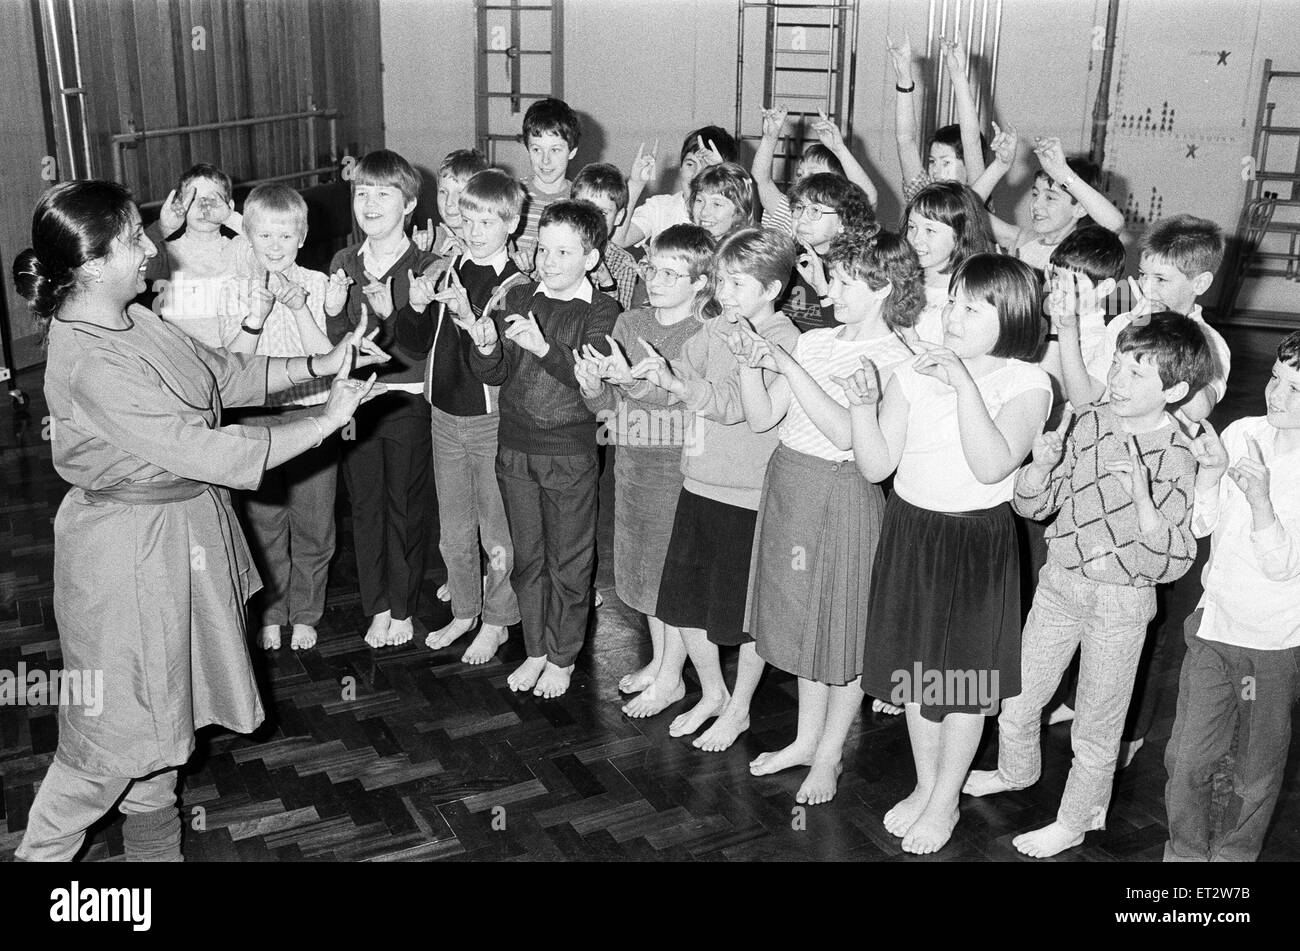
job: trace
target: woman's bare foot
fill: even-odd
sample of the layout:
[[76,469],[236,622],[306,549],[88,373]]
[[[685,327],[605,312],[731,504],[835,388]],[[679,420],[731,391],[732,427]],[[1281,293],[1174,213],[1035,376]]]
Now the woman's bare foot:
[[930,797],[930,789],[917,786],[907,797],[897,803],[885,814],[883,822],[887,830],[892,834],[900,838],[904,836],[912,825],[924,810]]
[[570,665],[562,668],[548,661],[535,686],[534,695],[546,699],[553,699],[562,696],[569,687],[574,665]]
[[387,610],[373,617],[365,636],[365,641],[372,649],[389,645],[388,635],[392,621],[391,612]]
[[931,854],[940,850],[947,844],[959,819],[959,812],[957,808],[935,808],[928,806],[912,824],[903,838],[902,847],[904,851],[914,854]]
[[666,684],[655,680],[621,708],[623,713],[630,718],[645,718],[655,716],[685,697],[685,686],[679,676],[674,684]]
[[508,631],[504,626],[483,624],[475,638],[462,656],[462,662],[471,665],[479,665],[488,663],[495,657],[497,650],[508,641]]
[[830,801],[836,795],[838,779],[842,772],[841,762],[827,762],[814,760],[808,773],[796,795],[796,803],[815,805]]
[[528,657],[507,679],[507,684],[512,691],[524,692],[533,690],[547,665],[547,657],[543,655],[536,657]]
[[409,642],[414,636],[413,622],[411,618],[394,619],[389,627],[386,642],[389,646],[398,646]]
[[905,708],[891,704],[879,699],[873,698],[872,703],[872,713],[881,713],[892,716],[902,715]]
[[439,629],[428,634],[425,643],[427,647],[433,650],[443,649],[465,634],[474,629],[477,621],[477,616],[470,618],[453,618],[451,622]]
[[726,706],[710,728],[692,742],[694,747],[707,752],[723,752],[733,745],[738,737],[749,728],[750,723],[747,710],[739,710],[733,699],[729,699]]
[[450,593],[448,584],[444,583],[437,589],[436,596],[440,602],[450,603]]
[[724,693],[717,696],[703,695],[694,707],[677,717],[671,722],[668,733],[672,737],[679,737],[692,734],[701,728],[706,721],[719,715],[725,708],[730,698],[728,694]]
[[317,645],[318,633],[314,626],[302,624],[294,624],[292,629],[291,642],[291,649],[296,651],[313,649]]
[[1029,857],[1042,858],[1053,856],[1064,850],[1078,846],[1084,842],[1084,833],[1072,831],[1058,822],[1054,822],[1045,827],[1016,837],[1012,840],[1013,847]]
[[767,775],[798,766],[811,766],[816,748],[816,742],[801,744],[797,741],[780,750],[761,753],[749,764],[750,774],[756,776]]
[[262,649],[269,650],[278,650],[281,646],[281,629],[280,625],[266,625],[261,628],[259,634],[259,644]]
[[618,685],[618,689],[621,693],[628,694],[638,693],[648,688],[654,681],[659,671],[660,664],[652,659],[651,663],[636,671],[628,674],[621,678]]
[[962,789],[962,793],[978,797],[1026,788],[1011,784],[996,770],[973,770],[969,775]]

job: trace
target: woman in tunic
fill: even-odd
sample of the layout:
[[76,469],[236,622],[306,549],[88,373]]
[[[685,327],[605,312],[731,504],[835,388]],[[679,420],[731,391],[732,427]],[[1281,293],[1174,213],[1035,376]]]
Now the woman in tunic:
[[[244,734],[261,724],[263,713],[244,639],[244,601],[261,587],[224,486],[254,490],[266,471],[315,446],[347,422],[358,405],[377,393],[372,383],[347,379],[352,366],[380,362],[385,356],[357,334],[317,358],[268,358],[211,351],[131,300],[144,289],[145,266],[156,252],[126,191],[112,182],[80,181],[58,185],[42,196],[33,216],[32,245],[15,262],[16,285],[47,332],[48,359],[44,386],[52,421],[52,456],[57,473],[72,484],[55,517],[54,606],[66,671],[103,671],[102,710],[61,704],[58,749],[29,813],[19,860],[69,860],[81,847],[87,828],[116,804],[127,816],[123,832],[128,860],[180,860],[180,820],[175,793],[177,769],[193,752],[195,730],[213,723]],[[275,429],[220,425],[224,406],[264,405],[268,395],[311,378],[337,374],[323,416]]]

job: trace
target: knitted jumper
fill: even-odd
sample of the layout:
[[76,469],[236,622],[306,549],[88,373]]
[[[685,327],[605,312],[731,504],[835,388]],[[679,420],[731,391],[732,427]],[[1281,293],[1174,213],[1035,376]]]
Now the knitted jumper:
[[1062,458],[1043,485],[1033,484],[1031,467],[1022,468],[1015,479],[1014,509],[1024,517],[1041,520],[1060,509],[1056,520],[1047,530],[1049,559],[1096,582],[1139,587],[1171,582],[1182,576],[1191,566],[1198,549],[1190,526],[1196,466],[1189,441],[1171,419],[1161,428],[1134,436],[1142,459],[1150,473],[1151,497],[1161,521],[1151,532],[1141,532],[1134,504],[1119,475],[1106,470],[1106,463],[1128,459],[1127,434],[1106,402],[1082,409],[1072,424]]

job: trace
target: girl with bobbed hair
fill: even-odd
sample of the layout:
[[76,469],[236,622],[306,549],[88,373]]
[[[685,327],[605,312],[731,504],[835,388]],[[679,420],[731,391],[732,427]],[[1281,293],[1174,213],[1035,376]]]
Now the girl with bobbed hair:
[[[268,358],[209,350],[132,300],[145,289],[144,271],[157,250],[144,232],[138,211],[120,184],[78,180],[53,187],[39,200],[33,217],[32,244],[14,263],[16,285],[44,330],[48,351],[44,388],[52,421],[52,461],[60,476],[72,485],[55,516],[54,606],[65,670],[103,672],[102,706],[60,705],[58,749],[29,813],[18,860],[70,860],[81,847],[86,829],[119,802],[127,859],[180,861],[180,819],[175,796],[176,773],[194,750],[194,730],[214,723],[244,734],[260,725],[263,714],[244,638],[244,601],[261,587],[226,488],[255,489],[266,471],[319,444],[348,421],[358,406],[379,392],[373,383],[350,380],[352,366],[380,362],[387,357],[358,333],[318,357]],[[269,395],[316,377],[335,376],[323,416],[272,429],[220,425],[224,407],[264,405]]]

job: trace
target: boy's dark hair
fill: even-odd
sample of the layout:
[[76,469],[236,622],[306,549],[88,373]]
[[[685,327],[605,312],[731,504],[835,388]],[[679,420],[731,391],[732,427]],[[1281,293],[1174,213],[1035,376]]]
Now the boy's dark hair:
[[[956,124],[949,124],[937,129],[931,139],[929,145],[940,144],[949,146],[953,149],[958,159],[964,162],[965,158],[960,126]],[[988,143],[982,131],[980,137],[981,151],[986,157],[988,152]]]
[[955,240],[954,249],[944,271],[951,272],[972,254],[994,252],[995,244],[987,213],[979,196],[968,187],[958,182],[935,182],[920,189],[907,204],[903,218],[903,230],[906,234],[907,222],[913,212],[953,228]]
[[707,273],[717,244],[711,234],[699,226],[688,224],[677,224],[659,232],[650,242],[649,255],[661,254],[677,257],[687,264],[691,282]]
[[588,201],[568,199],[553,203],[543,210],[538,226],[539,232],[543,228],[554,225],[566,225],[572,228],[578,235],[585,253],[603,248],[608,238],[604,215],[597,206]]
[[358,185],[377,186],[396,186],[401,192],[406,203],[418,200],[422,182],[422,176],[406,159],[396,152],[386,149],[381,149],[366,154],[356,165],[352,182],[353,191]]
[[891,329],[912,327],[925,303],[923,274],[915,251],[903,236],[882,230],[874,223],[863,230],[846,230],[834,238],[825,257],[827,270],[837,266],[851,279],[866,282],[873,290],[879,290],[887,284],[892,285],[892,291],[882,307],[882,317]]
[[523,121],[523,142],[527,147],[530,137],[549,134],[563,138],[570,150],[576,149],[579,143],[581,132],[581,126],[576,114],[563,100],[555,98],[546,98],[534,102],[526,111]]
[[1041,316],[1041,282],[1036,270],[1018,259],[995,253],[977,253],[965,259],[954,272],[950,280],[950,294],[961,288],[968,297],[989,302],[997,310],[999,319],[999,336],[989,355],[997,357],[1031,361],[1036,357],[1044,339],[1045,324]]
[[1109,230],[1097,225],[1087,225],[1073,229],[1051,253],[1050,262],[1053,266],[1064,268],[1085,274],[1096,285],[1107,279],[1118,281],[1122,278],[1125,268],[1125,249],[1118,236]]
[[486,159],[477,148],[453,150],[446,155],[437,170],[437,177],[450,176],[458,181],[463,182],[479,172],[487,169],[489,165]]
[[791,207],[800,202],[822,204],[836,211],[844,230],[862,230],[874,224],[875,216],[868,198],[859,186],[840,176],[827,172],[808,175],[793,186],[788,196]]
[[693,207],[696,197],[701,194],[720,194],[727,198],[736,208],[734,228],[746,227],[752,224],[753,217],[755,188],[748,172],[741,166],[731,161],[710,166],[696,175],[691,184],[688,211]]
[[[697,129],[687,134],[683,142],[680,155],[680,161],[684,161],[688,155],[701,151],[707,151],[707,144],[711,141],[725,162],[734,162],[737,154],[737,148],[734,138],[719,126],[712,125]],[[706,144],[702,147],[701,140]]]
[[1131,353],[1135,358],[1146,357],[1155,364],[1162,387],[1168,389],[1180,382],[1187,382],[1189,397],[1196,394],[1214,379],[1216,370],[1213,354],[1203,332],[1194,319],[1167,311],[1154,313],[1144,324],[1130,324],[1119,333],[1116,346],[1116,353]]
[[1300,369],[1300,331],[1294,331],[1282,339],[1277,348],[1277,360],[1282,363],[1293,368]]
[[213,182],[220,187],[227,201],[231,198],[233,188],[231,179],[221,168],[209,163],[197,163],[182,173],[177,182],[176,191],[178,198],[183,198],[185,191],[192,182],[198,179],[205,179]]
[[[1095,188],[1100,176],[1100,168],[1085,156],[1071,156],[1066,159],[1067,166],[1078,179],[1090,186]],[[1047,172],[1040,168],[1034,176],[1036,182],[1040,178],[1046,181],[1049,188],[1055,186],[1056,182]],[[1072,203],[1077,205],[1078,199],[1071,193],[1067,193]],[[1084,220],[1091,221],[1086,217]]]
[[803,162],[817,162],[826,166],[829,173],[842,177],[845,176],[843,165],[837,156],[821,142],[814,142],[806,147],[803,152],[801,158]]
[[526,196],[524,186],[510,174],[499,168],[487,168],[470,177],[461,192],[460,201],[463,211],[494,213],[504,222],[521,217]]
[[612,201],[617,209],[621,211],[626,209],[630,197],[626,179],[620,169],[610,163],[592,163],[583,167],[572,181],[571,194],[576,195],[581,190],[588,191]]
[[1191,279],[1204,272],[1215,273],[1223,259],[1225,243],[1221,228],[1214,222],[1188,214],[1180,214],[1159,221],[1148,230],[1139,243],[1141,253],[1174,265],[1184,276]]

